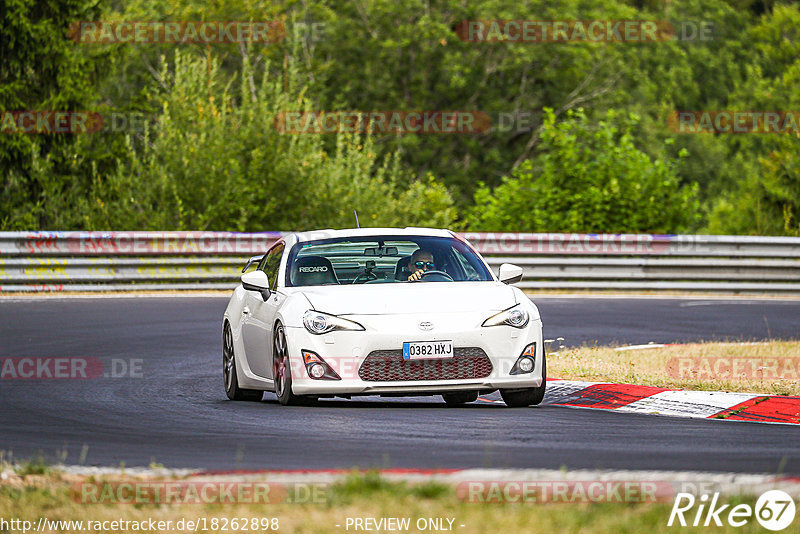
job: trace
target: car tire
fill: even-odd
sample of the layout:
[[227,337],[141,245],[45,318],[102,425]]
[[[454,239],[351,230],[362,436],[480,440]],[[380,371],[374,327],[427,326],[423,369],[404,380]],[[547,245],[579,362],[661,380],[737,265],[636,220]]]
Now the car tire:
[[238,381],[235,354],[230,324],[226,320],[223,330],[223,377],[226,394],[230,400],[241,401],[260,401],[263,397],[263,391],[239,388]]
[[476,401],[478,396],[478,392],[455,392],[455,393],[442,394],[445,403],[449,406],[457,406]]
[[280,404],[285,406],[290,405],[306,405],[313,404],[318,398],[311,396],[300,396],[292,393],[292,374],[284,328],[279,322],[275,329],[275,333],[273,337],[273,378],[275,386],[275,392]]
[[546,387],[546,360],[543,355],[542,364],[542,383],[540,387],[533,388],[510,390],[500,390],[501,396],[508,407],[525,407],[533,405],[537,405],[541,403],[545,395]]

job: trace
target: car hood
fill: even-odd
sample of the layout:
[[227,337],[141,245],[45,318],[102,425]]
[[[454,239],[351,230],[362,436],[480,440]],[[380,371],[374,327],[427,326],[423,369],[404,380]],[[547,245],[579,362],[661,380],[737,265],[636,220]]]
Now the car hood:
[[418,282],[416,283],[399,283],[332,286],[318,286],[297,288],[310,302],[316,310],[337,315],[366,315],[405,314],[425,312],[459,312],[504,310],[517,303],[512,287],[498,282]]

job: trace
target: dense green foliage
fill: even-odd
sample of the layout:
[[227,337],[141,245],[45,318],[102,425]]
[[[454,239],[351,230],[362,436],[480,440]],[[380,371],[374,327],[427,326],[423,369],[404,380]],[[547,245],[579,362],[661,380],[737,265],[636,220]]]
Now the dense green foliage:
[[[788,134],[682,134],[671,131],[666,118],[675,110],[800,110],[800,9],[796,4],[740,0],[645,2],[634,0],[566,0],[556,5],[542,0],[371,0],[367,2],[336,0],[232,0],[211,4],[194,0],[135,0],[127,2],[0,0],[0,113],[7,110],[90,110],[144,114],[148,119],[140,127],[92,134],[0,134],[0,229],[160,229],[259,230],[350,226],[356,208],[363,224],[448,226],[475,231],[702,232],[754,234],[798,234],[800,230],[800,137]],[[486,112],[493,120],[490,132],[437,135],[286,134],[275,130],[275,119],[281,112],[315,110],[466,110]],[[282,20],[287,34],[278,44],[229,44],[145,43],[81,44],[68,40],[70,23],[80,20]],[[464,42],[457,32],[462,20],[669,20],[679,37],[661,42],[561,43]],[[684,32],[708,26],[710,34],[682,40]]]
[[496,188],[480,187],[476,193],[476,205],[470,210],[468,226],[492,231],[535,232],[549,231],[564,232],[656,232],[685,231],[693,225],[697,207],[693,188],[679,186],[673,162],[651,159],[634,146],[631,130],[638,120],[634,116],[621,121],[612,111],[594,127],[582,111],[568,112],[565,119],[557,123],[553,111],[548,108],[543,123],[540,150],[536,156],[521,165]]
[[[381,225],[397,225],[409,220],[447,226],[456,218],[448,190],[431,180],[411,182],[396,156],[379,157],[371,138],[338,133],[333,149],[326,150],[320,135],[277,135],[272,126],[279,112],[306,110],[310,104],[302,97],[290,97],[281,79],[255,74],[245,62],[236,85],[227,85],[217,62],[175,53],[171,72],[164,65],[159,77],[165,84],[161,98],[162,108],[155,122],[156,130],[147,130],[143,143],[130,142],[124,163],[95,190],[96,198],[85,224],[91,228],[193,229],[208,230],[347,226],[353,224],[353,209],[357,209],[363,221]],[[416,213],[406,213],[409,205],[417,208]]]
[[[94,51],[76,54],[71,42],[66,39],[65,30],[73,20],[90,20],[98,18],[101,12],[93,7],[95,3],[82,0],[35,2],[24,0],[1,0],[0,5],[0,110],[70,110],[85,109],[94,99],[98,82],[97,71],[102,68],[104,57]],[[105,170],[107,152],[90,141],[58,135],[47,136],[0,134],[0,228],[24,228],[55,227],[61,222],[53,217],[83,195],[87,186],[92,166]]]

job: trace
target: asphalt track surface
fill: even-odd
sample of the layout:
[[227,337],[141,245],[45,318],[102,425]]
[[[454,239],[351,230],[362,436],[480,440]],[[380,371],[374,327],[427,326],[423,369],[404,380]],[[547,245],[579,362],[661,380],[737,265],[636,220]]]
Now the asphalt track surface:
[[[315,407],[281,407],[270,393],[259,403],[230,402],[224,396],[221,377],[220,318],[228,299],[217,297],[148,298],[0,299],[0,357],[95,357],[108,366],[111,359],[141,360],[141,377],[82,380],[0,380],[0,449],[21,459],[40,455],[69,464],[145,466],[155,461],[166,466],[218,470],[255,469],[402,468],[562,468],[686,470],[800,474],[800,428],[794,426],[687,419],[550,406],[509,410],[501,404],[478,404],[447,409],[438,398],[326,400]],[[721,300],[649,298],[558,298],[538,299],[547,337],[564,337],[566,345],[711,340],[797,339],[800,335],[800,300]]]

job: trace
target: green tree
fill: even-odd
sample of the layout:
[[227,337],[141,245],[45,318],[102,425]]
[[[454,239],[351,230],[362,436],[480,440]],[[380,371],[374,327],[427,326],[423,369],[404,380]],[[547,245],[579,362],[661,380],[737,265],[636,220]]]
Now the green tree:
[[[707,218],[705,231],[732,233],[792,232],[796,221],[792,193],[793,140],[774,135],[675,135],[667,129],[666,116],[675,110],[798,110],[798,8],[796,4],[743,0],[671,0],[567,0],[556,5],[539,0],[438,0],[381,0],[352,2],[343,0],[231,0],[210,4],[196,0],[133,0],[124,4],[73,0],[58,3],[29,0],[0,0],[0,111],[25,109],[139,111],[158,115],[152,131],[71,136],[0,135],[0,229],[53,228],[234,228],[350,224],[354,205],[366,221],[396,224],[455,220],[454,203],[472,224],[480,218],[472,207],[478,182],[497,195],[528,171],[518,166],[527,159],[535,166],[543,161],[544,107],[553,109],[554,125],[575,120],[568,112],[581,107],[588,123],[608,122],[630,135],[632,145],[654,165],[663,161],[687,192],[697,183],[697,201],[684,205],[693,212],[671,227],[695,228],[698,215]],[[478,110],[493,119],[492,131],[467,135],[277,136],[268,121],[250,117],[275,115],[275,108],[312,110]],[[462,20],[670,20],[679,32],[685,24],[711,24],[711,38],[644,43],[478,43],[462,41],[457,31]],[[70,42],[65,33],[73,20],[282,20],[287,38],[270,45],[143,43],[86,46]],[[576,219],[574,225],[616,224],[614,217],[595,215],[593,220]],[[214,78],[203,77],[194,63],[215,69]],[[574,174],[575,185],[562,184],[567,191],[582,187],[580,174]],[[282,80],[283,87],[265,90],[264,81]],[[626,126],[619,119],[632,113],[640,119]],[[179,50],[182,62],[161,62]],[[630,218],[637,227],[655,227]]]
[[326,149],[324,135],[281,133],[275,126],[281,113],[310,111],[311,106],[290,62],[284,77],[270,76],[268,67],[258,76],[246,60],[235,84],[222,75],[218,61],[212,55],[205,59],[178,50],[171,63],[165,61],[158,75],[164,85],[161,110],[154,131],[145,131],[143,142],[130,141],[128,158],[109,178],[98,177],[91,211],[87,213],[82,225],[89,228],[124,228],[226,230],[307,229],[354,225],[352,209],[357,209],[364,225],[425,224],[448,227],[455,217],[449,192],[433,180],[415,181],[405,172],[397,155],[378,157],[372,138],[333,133],[333,149]]
[[[67,34],[71,23],[78,20],[92,20],[99,17],[103,3],[84,0],[67,0],[55,2],[38,2],[31,0],[3,0],[0,4],[0,111],[48,110],[63,111],[86,110],[92,104],[99,73],[103,71],[104,56],[90,54],[69,40]],[[75,201],[85,196],[86,181],[92,167],[102,168],[114,162],[113,151],[91,140],[69,135],[42,135],[19,133],[7,133],[0,135],[0,229],[56,228],[61,221],[56,213],[70,209]]]
[[[796,130],[779,133],[726,135],[731,159],[747,165],[747,174],[729,190],[715,199],[706,231],[725,234],[797,235],[800,223],[800,139]],[[755,53],[747,66],[747,76],[738,83],[731,97],[732,108],[742,110],[787,111],[797,114],[800,104],[800,93],[797,89],[800,84],[800,8],[795,5],[777,5],[772,12],[765,13],[745,35]]]
[[694,186],[681,187],[676,175],[677,161],[663,159],[651,160],[649,156],[635,147],[631,133],[637,117],[621,117],[612,111],[601,121],[594,123],[580,110],[569,112],[565,120],[557,123],[552,110],[547,109],[537,154],[518,168],[511,177],[504,179],[502,184],[492,189],[484,185],[475,193],[475,205],[470,211],[466,222],[471,231],[566,232],[642,232],[669,233],[689,230],[696,222],[697,205]]

